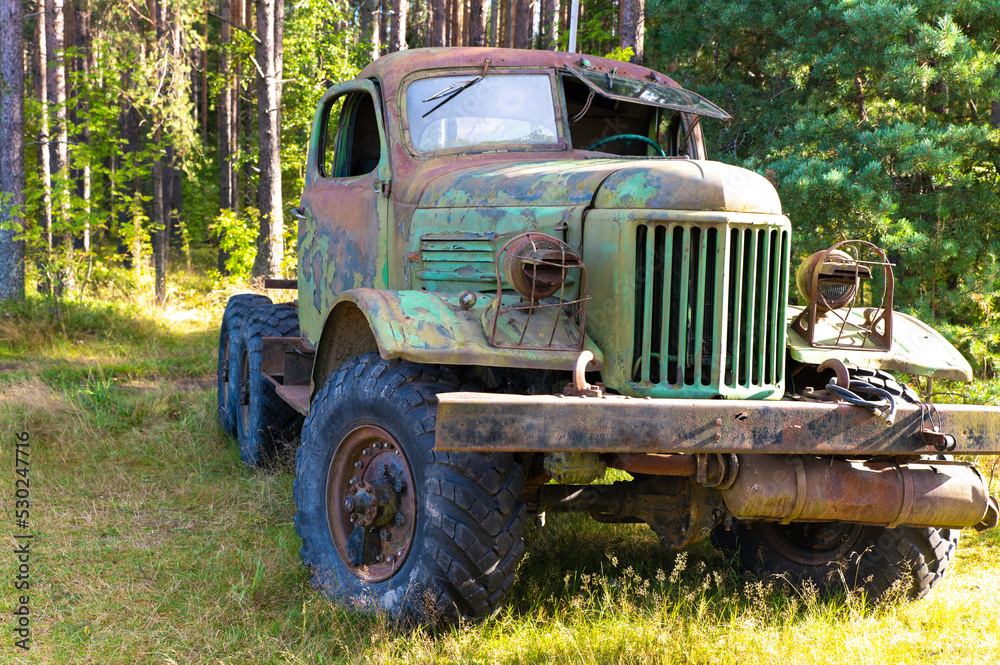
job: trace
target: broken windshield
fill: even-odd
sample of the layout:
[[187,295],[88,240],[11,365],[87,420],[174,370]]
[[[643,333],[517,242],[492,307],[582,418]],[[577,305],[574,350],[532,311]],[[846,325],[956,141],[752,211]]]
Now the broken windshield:
[[631,102],[638,102],[702,116],[720,119],[731,119],[730,115],[725,111],[698,94],[676,86],[669,86],[647,81],[615,76],[615,70],[608,72],[586,71],[567,65],[568,70],[587,85],[593,91],[607,98]]
[[[406,89],[406,114],[411,143],[416,151],[423,153],[477,146],[487,147],[509,145],[559,147],[554,107],[551,78],[544,74],[491,74],[484,76],[446,76],[416,79]],[[442,104],[442,99],[451,101]]]

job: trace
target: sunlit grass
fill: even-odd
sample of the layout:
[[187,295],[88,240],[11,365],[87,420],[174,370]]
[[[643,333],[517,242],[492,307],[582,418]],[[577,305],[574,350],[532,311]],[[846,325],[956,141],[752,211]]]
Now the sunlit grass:
[[[550,516],[545,527],[528,526],[529,550],[507,605],[489,621],[436,634],[396,629],[386,618],[360,616],[333,604],[309,587],[292,521],[291,469],[257,473],[241,466],[234,444],[217,430],[214,373],[217,322],[225,298],[210,283],[193,276],[188,299],[160,313],[151,305],[93,299],[65,307],[66,336],[49,319],[41,300],[4,311],[3,326],[26,327],[36,333],[0,334],[0,362],[18,366],[0,379],[0,438],[9,443],[15,430],[31,433],[34,648],[26,657],[12,649],[9,632],[0,635],[0,662],[169,663],[639,663],[987,663],[1000,661],[994,622],[1000,590],[997,532],[965,532],[952,573],[924,601],[889,603],[873,608],[845,594],[823,597],[761,582],[729,567],[707,542],[680,554],[662,550],[654,534],[642,525],[601,525],[574,514]],[[3,445],[0,484],[8,488],[14,453]],[[14,572],[11,556],[0,557],[0,584],[8,585]],[[0,610],[10,616],[10,593],[0,594]],[[995,460],[982,464],[988,477]]]

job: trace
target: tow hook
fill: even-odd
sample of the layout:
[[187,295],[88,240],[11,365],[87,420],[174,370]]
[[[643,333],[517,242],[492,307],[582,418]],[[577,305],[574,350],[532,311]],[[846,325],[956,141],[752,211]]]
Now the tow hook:
[[585,378],[586,367],[594,360],[594,356],[592,352],[588,350],[582,350],[576,360],[573,371],[573,383],[567,385],[564,389],[564,394],[569,396],[599,398],[603,397],[605,388],[604,384],[599,382],[593,385],[588,383]]

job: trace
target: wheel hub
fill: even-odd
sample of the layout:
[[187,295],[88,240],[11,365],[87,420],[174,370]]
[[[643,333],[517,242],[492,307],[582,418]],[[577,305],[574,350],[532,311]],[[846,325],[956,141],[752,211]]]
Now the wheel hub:
[[390,577],[401,567],[411,547],[415,528],[416,501],[413,489],[413,477],[408,461],[391,434],[379,427],[367,425],[354,428],[343,438],[334,454],[328,475],[327,494],[327,508],[330,531],[338,553],[354,574],[367,581],[381,581]]
[[774,523],[762,523],[757,526],[774,549],[787,559],[803,565],[822,565],[845,555],[851,551],[861,531],[861,525],[842,523],[808,523],[781,525]]

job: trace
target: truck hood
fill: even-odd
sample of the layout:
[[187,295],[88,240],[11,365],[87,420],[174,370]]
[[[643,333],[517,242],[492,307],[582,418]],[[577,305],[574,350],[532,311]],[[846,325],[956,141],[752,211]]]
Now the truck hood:
[[514,207],[533,206],[580,206],[604,209],[627,209],[702,210],[749,213],[781,214],[780,201],[771,183],[760,175],[738,167],[710,161],[679,159],[645,159],[641,160],[605,159],[599,160],[565,160],[495,164],[465,168],[443,174],[429,183],[420,197],[420,208]]

